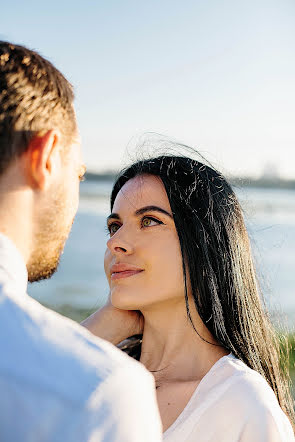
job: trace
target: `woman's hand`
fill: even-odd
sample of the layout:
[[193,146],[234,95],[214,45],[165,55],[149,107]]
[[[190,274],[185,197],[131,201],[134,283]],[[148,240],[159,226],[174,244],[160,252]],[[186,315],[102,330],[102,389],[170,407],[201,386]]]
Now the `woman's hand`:
[[116,309],[109,300],[108,303],[83,321],[81,325],[85,327],[95,335],[108,341],[115,345],[119,344],[120,342],[129,337],[136,334],[142,334],[143,331],[144,319],[142,315],[139,311]]

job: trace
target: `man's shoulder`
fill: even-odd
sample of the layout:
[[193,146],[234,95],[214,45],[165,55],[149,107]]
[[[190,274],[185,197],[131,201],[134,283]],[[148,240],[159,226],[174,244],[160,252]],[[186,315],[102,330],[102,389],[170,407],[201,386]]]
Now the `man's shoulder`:
[[56,392],[66,399],[82,403],[99,388],[103,390],[109,383],[109,379],[125,382],[126,374],[139,378],[144,381],[150,376],[141,365],[124,354],[109,343],[94,336],[80,325],[44,307],[29,297],[23,297],[6,296],[5,300],[0,304],[1,332],[0,339],[0,353],[5,354],[5,358],[0,357],[0,375],[7,378],[16,379],[40,389]]

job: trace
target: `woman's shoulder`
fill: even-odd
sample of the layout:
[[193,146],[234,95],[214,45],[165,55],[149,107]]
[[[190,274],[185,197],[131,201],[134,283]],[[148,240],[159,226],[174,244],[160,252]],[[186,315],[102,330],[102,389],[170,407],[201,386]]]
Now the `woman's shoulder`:
[[260,429],[269,429],[266,431],[278,432],[278,434],[289,434],[288,440],[293,440],[293,433],[290,422],[282,410],[279,404],[275,394],[267,382],[260,374],[232,355],[228,355],[222,359],[217,367],[214,378],[219,380],[218,390],[220,394],[219,401],[222,406],[224,412],[226,411],[233,421],[244,422],[245,428],[249,426],[252,431]]
[[[227,439],[220,438],[220,440],[237,440],[241,441],[258,440],[272,440],[278,442],[289,442],[294,441],[293,431],[289,420],[282,410],[273,391],[264,378],[233,355],[223,357],[216,363],[202,380],[195,393],[194,398],[190,403],[191,415],[194,419],[192,434],[195,434],[195,430],[202,432],[211,425],[212,434],[223,434],[232,435]],[[199,416],[198,423],[195,418]]]
[[164,433],[164,440],[168,442],[183,440],[189,442],[202,437],[209,441],[217,440],[222,441],[261,441],[290,442],[294,441],[293,431],[290,422],[279,406],[277,399],[271,388],[262,376],[232,355],[227,355],[218,360],[202,380],[182,413],[173,426]]
[[239,407],[244,404],[248,407],[251,406],[257,410],[259,407],[263,408],[267,406],[277,406],[280,408],[275,395],[273,391],[265,379],[257,372],[249,367],[243,362],[231,354],[220,359],[213,367],[211,375],[208,378],[207,390],[212,390],[212,388],[218,387],[220,396],[229,398],[231,404],[234,404]]

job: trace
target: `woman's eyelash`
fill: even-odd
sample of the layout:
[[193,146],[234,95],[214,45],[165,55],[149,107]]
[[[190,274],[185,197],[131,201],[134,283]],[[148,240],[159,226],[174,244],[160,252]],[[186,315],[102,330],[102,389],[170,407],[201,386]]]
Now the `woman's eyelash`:
[[[145,216],[140,220],[142,227],[150,227],[148,226],[144,226],[143,224],[145,220],[150,220],[154,222],[155,222],[160,225],[160,224],[164,224],[163,222],[156,218],[151,216]],[[105,229],[106,229],[107,234],[111,234],[112,233],[111,231],[113,226],[118,226],[119,229],[122,226],[116,222],[111,222],[113,223],[108,224]]]
[[159,224],[163,224],[163,222],[158,219],[151,216],[145,216],[141,219],[141,223],[143,223],[145,219],[146,220],[150,220],[155,222]]
[[106,228],[107,234],[111,234],[112,233],[111,230],[113,226],[118,226],[120,229],[120,225],[118,223],[114,222],[111,223],[107,225],[106,224]]

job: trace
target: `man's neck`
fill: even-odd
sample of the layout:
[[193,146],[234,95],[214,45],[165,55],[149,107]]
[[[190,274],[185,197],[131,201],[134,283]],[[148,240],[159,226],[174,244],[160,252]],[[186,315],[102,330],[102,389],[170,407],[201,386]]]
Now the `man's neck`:
[[28,275],[25,263],[21,254],[11,239],[1,232],[0,233],[0,279],[2,283],[5,282],[4,286],[7,293],[18,295],[24,295],[27,290]]
[[22,256],[25,263],[27,264],[31,253],[32,243],[33,224],[32,219],[33,193],[32,188],[28,185],[22,160],[19,158],[12,163],[0,177],[0,231],[12,241]]
[[30,221],[30,212],[27,197],[24,192],[20,192],[17,194],[9,193],[3,194],[0,188],[0,232],[10,239],[14,244],[21,254],[25,263],[27,263],[30,255],[31,245],[31,235],[32,229]]

